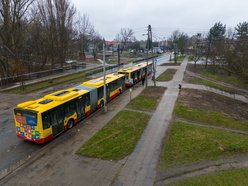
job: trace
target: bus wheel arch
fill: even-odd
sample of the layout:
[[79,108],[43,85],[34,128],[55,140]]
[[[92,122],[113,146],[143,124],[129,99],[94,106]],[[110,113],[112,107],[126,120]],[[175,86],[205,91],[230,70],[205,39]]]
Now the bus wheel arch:
[[74,121],[75,120],[71,119],[67,122],[67,129],[71,129],[74,125]]

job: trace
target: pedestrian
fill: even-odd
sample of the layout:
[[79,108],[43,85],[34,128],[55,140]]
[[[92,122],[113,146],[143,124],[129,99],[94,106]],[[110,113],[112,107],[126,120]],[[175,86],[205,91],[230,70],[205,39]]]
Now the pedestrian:
[[144,86],[145,80],[145,76],[142,76],[141,81],[142,79],[142,86]]

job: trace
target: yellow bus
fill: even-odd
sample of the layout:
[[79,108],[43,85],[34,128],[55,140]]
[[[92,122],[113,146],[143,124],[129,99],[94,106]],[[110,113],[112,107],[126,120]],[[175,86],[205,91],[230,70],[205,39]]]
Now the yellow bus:
[[147,66],[147,62],[144,62],[140,63],[131,67],[126,68],[118,70],[119,75],[120,74],[124,74],[125,76],[125,85],[126,87],[130,87],[132,86],[141,80],[142,77],[145,77],[147,69],[148,71],[148,75],[150,75],[152,70],[152,64],[150,61],[148,64],[148,68]]
[[[123,92],[125,87],[125,75],[120,74],[116,73],[112,73],[114,74],[110,74],[106,75],[106,101],[109,102]],[[101,77],[96,79],[90,80],[81,84],[81,87],[86,88],[90,87],[91,89],[92,87],[97,89],[98,100],[97,102],[98,108],[99,108],[103,107],[104,101],[104,81],[103,77]]]
[[[63,132],[73,127],[73,125],[88,116],[103,105],[103,78],[99,78],[84,83],[80,85],[70,88],[63,90],[58,91],[45,96],[37,100],[32,101],[28,101],[17,105],[17,106],[14,110],[14,117],[16,128],[16,133],[19,138],[33,142],[40,143],[40,144],[45,143],[51,140]],[[109,101],[121,93],[124,89],[124,75],[116,74],[111,74],[106,76],[107,90],[107,100]]]
[[147,62],[141,62],[141,63],[134,65],[137,67],[141,67],[139,68],[145,69],[145,72],[147,68],[148,74],[149,76],[152,72],[152,62],[148,62],[148,65]]

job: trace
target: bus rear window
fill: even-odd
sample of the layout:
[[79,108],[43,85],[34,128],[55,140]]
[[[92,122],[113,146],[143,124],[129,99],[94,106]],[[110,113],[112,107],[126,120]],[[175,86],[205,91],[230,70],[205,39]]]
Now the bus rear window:
[[16,115],[23,116],[31,118],[35,118],[36,120],[37,116],[37,113],[35,112],[23,110],[16,109],[14,110],[15,114]]
[[27,124],[32,126],[36,126],[37,124],[37,113],[33,111],[22,110],[20,109],[15,109],[14,111],[16,118],[17,121],[22,124]]

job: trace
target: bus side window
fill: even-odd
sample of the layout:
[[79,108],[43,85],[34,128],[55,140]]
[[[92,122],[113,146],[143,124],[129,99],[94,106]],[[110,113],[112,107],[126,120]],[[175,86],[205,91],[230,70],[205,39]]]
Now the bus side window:
[[68,117],[72,115],[76,112],[76,108],[75,101],[71,101],[65,105],[64,108],[65,117]]
[[98,90],[98,99],[101,99],[103,96],[103,87],[99,87]]
[[89,94],[86,94],[84,100],[85,100],[85,104],[86,106],[90,105],[90,99]]
[[43,112],[42,116],[43,130],[50,128],[51,124],[51,120],[50,113],[48,112],[44,113]]
[[69,114],[72,115],[76,112],[76,106],[74,101],[70,101],[72,102],[69,102]]
[[128,74],[125,74],[125,81],[129,80],[128,79]]

